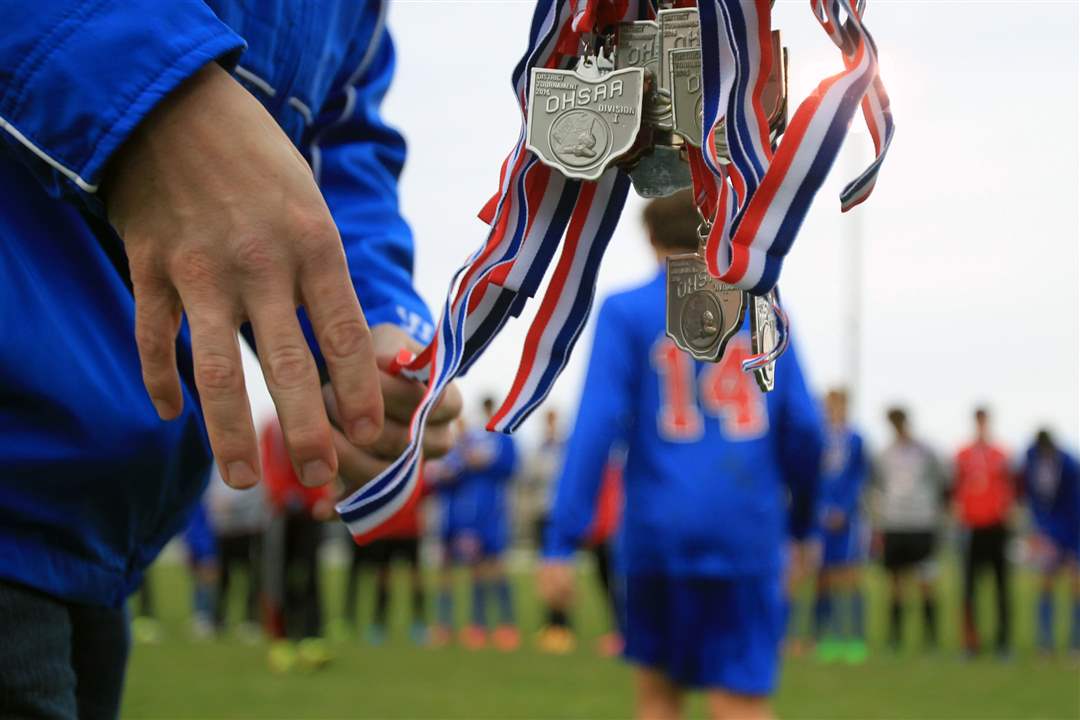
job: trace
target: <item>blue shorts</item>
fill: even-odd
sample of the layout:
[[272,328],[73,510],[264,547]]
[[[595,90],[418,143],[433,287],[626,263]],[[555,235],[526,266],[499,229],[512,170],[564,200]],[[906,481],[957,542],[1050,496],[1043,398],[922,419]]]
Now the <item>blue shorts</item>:
[[820,544],[821,564],[823,568],[840,567],[859,564],[865,561],[867,540],[862,523],[855,521],[847,523],[845,528],[837,532],[820,529],[818,539]]
[[486,532],[468,528],[463,528],[454,530],[444,530],[442,537],[443,544],[450,560],[455,563],[470,564],[483,560],[497,557],[505,551],[507,544],[505,533],[501,533],[490,529]]
[[660,575],[632,575],[626,578],[624,656],[629,662],[661,672],[680,687],[723,690],[744,695],[761,696],[771,694],[777,682],[783,626],[783,594],[779,574],[769,574],[764,576],[677,578]]

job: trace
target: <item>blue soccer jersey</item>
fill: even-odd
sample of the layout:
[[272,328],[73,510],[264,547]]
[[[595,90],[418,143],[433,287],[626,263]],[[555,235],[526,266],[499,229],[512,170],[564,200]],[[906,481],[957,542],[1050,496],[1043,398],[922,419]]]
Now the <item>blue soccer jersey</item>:
[[[862,525],[860,521],[860,497],[868,475],[869,465],[867,460],[862,437],[850,428],[837,428],[826,427],[818,505],[817,519],[823,554],[822,560],[825,565],[841,565],[859,561],[862,553]],[[834,526],[832,519],[840,515],[843,519],[842,525]]]
[[450,538],[463,532],[473,533],[481,543],[485,554],[496,554],[505,548],[509,536],[507,498],[507,488],[516,468],[517,458],[514,442],[509,436],[476,430],[467,433],[449,458],[455,467],[460,468],[443,492],[444,524],[444,537]]
[[777,571],[788,530],[788,504],[811,509],[791,518],[791,533],[805,537],[812,524],[812,500],[818,480],[821,449],[820,422],[817,407],[808,392],[793,348],[776,362],[776,390],[765,395],[739,364],[751,354],[746,327],[731,341],[721,363],[696,363],[665,337],[664,273],[643,286],[608,298],[598,315],[594,345],[576,422],[554,498],[545,552],[548,557],[568,557],[581,544],[591,521],[604,465],[612,446],[620,441],[628,448],[624,477],[626,505],[621,540],[625,570],[629,575],[704,576],[762,575]]
[[1075,458],[1063,451],[1057,450],[1050,456],[1042,456],[1034,445],[1027,451],[1022,469],[1022,490],[1028,501],[1034,523],[1039,532],[1064,549],[1074,553],[1080,544],[1080,466]]

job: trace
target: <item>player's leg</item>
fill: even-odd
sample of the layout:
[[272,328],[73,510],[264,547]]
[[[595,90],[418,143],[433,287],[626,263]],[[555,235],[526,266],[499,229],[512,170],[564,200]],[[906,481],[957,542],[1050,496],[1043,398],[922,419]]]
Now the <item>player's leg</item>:
[[1009,534],[1006,525],[1002,524],[995,527],[991,540],[991,546],[989,550],[989,560],[995,580],[995,588],[997,620],[996,631],[996,650],[999,656],[1003,658],[1008,655],[1011,641],[1011,594],[1010,567],[1006,555],[1009,539]]
[[1051,653],[1054,645],[1053,632],[1053,592],[1060,562],[1056,548],[1053,548],[1050,556],[1045,558],[1039,582],[1038,621],[1038,635],[1039,649],[1044,653]]
[[369,643],[376,646],[383,644],[386,635],[389,601],[390,574],[394,548],[393,541],[389,539],[382,539],[372,545],[372,552],[375,569],[375,604],[372,624],[368,627],[367,638]]
[[345,622],[350,629],[355,631],[357,624],[357,601],[362,570],[365,563],[368,547],[351,541],[350,559],[344,592],[343,608]]
[[411,537],[401,540],[401,548],[408,567],[411,607],[411,624],[410,635],[413,642],[419,645],[427,644],[428,640],[426,609],[426,594],[420,561],[420,542],[419,537]]
[[813,615],[813,637],[820,653],[826,645],[831,627],[832,613],[831,569],[823,565],[817,574],[815,581],[815,593]]
[[741,695],[720,691],[708,691],[707,696],[708,709],[710,720],[767,720],[774,716],[767,698],[763,696],[751,696]]
[[965,652],[970,656],[978,655],[979,650],[979,639],[977,630],[974,605],[976,580],[978,574],[977,570],[982,564],[983,556],[983,533],[979,528],[969,530],[966,534],[963,558],[963,583],[962,590],[963,594],[962,607],[963,637]]
[[617,595],[616,579],[609,544],[602,542],[595,545],[592,549],[592,553],[595,560],[597,577],[600,585],[604,602],[608,615],[607,631],[598,640],[598,653],[604,657],[616,657],[622,650],[623,640],[618,628],[618,618],[619,606]]
[[440,562],[437,580],[436,611],[436,624],[431,633],[430,644],[434,647],[443,647],[452,641],[454,629],[453,610],[453,568],[454,562],[452,538],[448,535],[444,535],[440,544]]
[[1075,654],[1080,653],[1080,548],[1078,548],[1078,556],[1074,557],[1071,566],[1070,574],[1071,578],[1072,612],[1070,638],[1070,650]]
[[480,553],[478,537],[471,532],[458,538],[457,543],[460,547],[460,555],[465,558],[469,567],[471,593],[470,624],[462,631],[461,642],[468,649],[479,649],[487,645],[488,614],[487,605],[489,595],[488,588],[491,577],[491,569]]
[[895,652],[900,649],[902,641],[904,575],[908,565],[902,547],[905,537],[903,533],[885,532],[883,539],[883,561],[887,576],[889,598],[890,604],[890,617],[888,638],[890,649]]
[[638,720],[676,720],[682,716],[682,690],[657,669],[639,667],[634,670],[635,700],[635,715]]
[[914,558],[918,579],[918,585],[922,601],[924,624],[924,641],[929,648],[934,649],[938,648],[939,631],[937,605],[937,563],[934,555],[935,549],[934,536],[932,532],[918,533],[915,537]]
[[257,637],[259,618],[259,599],[262,587],[262,570],[263,538],[262,533],[254,532],[246,535],[246,558],[245,562],[246,574],[246,587],[245,614],[246,632],[253,638]]
[[118,717],[130,642],[125,612],[121,609],[74,605],[69,605],[71,628],[71,664],[77,679],[75,692],[80,720],[104,720]]

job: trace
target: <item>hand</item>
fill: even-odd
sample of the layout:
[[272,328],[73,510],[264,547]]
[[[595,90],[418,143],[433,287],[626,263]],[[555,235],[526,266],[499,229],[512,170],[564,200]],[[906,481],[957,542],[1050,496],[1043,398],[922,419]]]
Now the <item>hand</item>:
[[540,597],[548,607],[558,610],[567,610],[573,605],[574,587],[574,565],[569,561],[557,561],[545,560],[539,567],[537,575],[537,584]]
[[210,442],[227,484],[246,488],[258,481],[259,456],[242,370],[237,328],[247,319],[252,323],[264,375],[278,412],[290,456],[305,485],[320,485],[334,477],[338,465],[315,364],[296,318],[296,306],[305,305],[330,373],[342,425],[354,443],[372,443],[381,433],[383,408],[371,337],[349,277],[339,234],[305,161],[263,107],[216,63],[210,63],[159,104],[110,162],[103,185],[109,219],[124,242],[135,294],[135,334],[146,388],[159,415],[167,421],[181,413],[183,403],[175,356],[175,339],[183,311],[190,325],[195,378]]
[[[423,398],[425,389],[421,384],[403,377],[391,375],[387,372],[391,362],[401,349],[420,350],[419,346],[400,328],[391,324],[379,324],[371,330],[385,411],[381,433],[374,441],[364,444],[353,443],[338,431],[334,430],[334,445],[340,462],[339,472],[347,493],[351,493],[383,471],[405,451],[409,441],[409,428],[413,413]],[[463,401],[457,386],[451,383],[444,391],[443,397],[429,415],[422,449],[425,458],[436,458],[446,454],[452,447],[454,438],[453,422],[461,412]],[[327,409],[332,419],[337,423],[338,413],[335,394],[324,388]]]

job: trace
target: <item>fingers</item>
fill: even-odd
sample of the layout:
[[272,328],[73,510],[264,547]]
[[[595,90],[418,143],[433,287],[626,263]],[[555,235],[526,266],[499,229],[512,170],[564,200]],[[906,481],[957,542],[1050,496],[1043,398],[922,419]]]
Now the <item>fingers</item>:
[[271,285],[247,309],[255,336],[260,363],[281,424],[286,446],[301,482],[308,486],[324,485],[332,480],[338,469],[337,457],[334,451],[331,430],[324,405],[316,366],[297,319],[295,307],[287,299],[290,293],[274,292]]
[[195,379],[211,445],[225,481],[234,488],[250,487],[257,483],[259,475],[259,462],[255,431],[246,392],[235,318],[220,313],[219,309],[230,305],[226,300],[206,306],[216,310],[204,312],[200,309],[188,309],[188,318],[191,331]]
[[338,457],[340,476],[345,487],[345,494],[350,494],[381,473],[392,463],[393,459],[380,458],[373,455],[366,449],[354,446],[345,436],[334,430],[333,435],[333,444]]
[[175,342],[180,323],[180,309],[178,299],[170,285],[158,277],[133,272],[133,279],[135,299],[135,334],[144,384],[157,413],[162,420],[170,420],[178,416],[183,408],[183,397],[176,365]]
[[[335,396],[339,424],[353,444],[365,445],[379,437],[383,419],[383,405],[372,337],[348,275],[343,255],[337,258],[306,265],[301,277],[301,290],[319,347],[326,362]],[[335,248],[340,253],[340,242]]]

